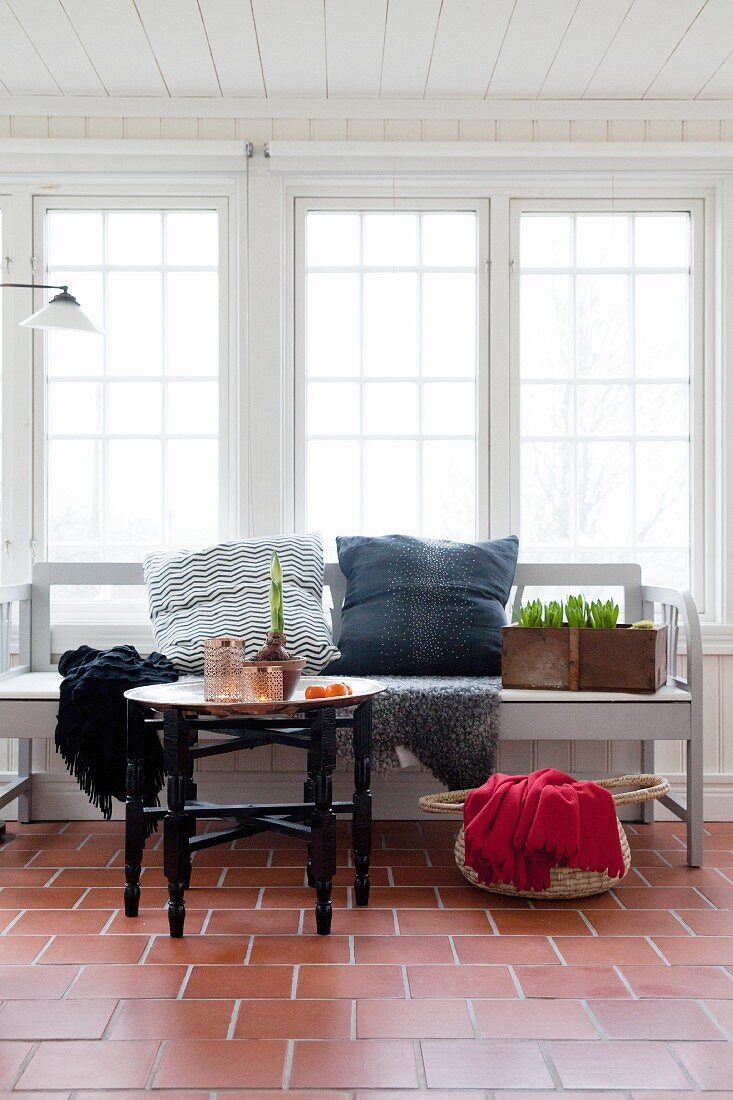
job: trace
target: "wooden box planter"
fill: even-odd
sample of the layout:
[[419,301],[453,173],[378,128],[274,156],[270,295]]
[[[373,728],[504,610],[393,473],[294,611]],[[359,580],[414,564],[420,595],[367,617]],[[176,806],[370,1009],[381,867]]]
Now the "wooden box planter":
[[654,693],[665,684],[667,677],[667,625],[649,629],[632,629],[627,625],[617,625],[614,629],[581,628],[564,626],[556,628],[532,628],[513,624],[502,629],[502,684],[506,688],[548,689],[590,691],[614,691],[637,694]]

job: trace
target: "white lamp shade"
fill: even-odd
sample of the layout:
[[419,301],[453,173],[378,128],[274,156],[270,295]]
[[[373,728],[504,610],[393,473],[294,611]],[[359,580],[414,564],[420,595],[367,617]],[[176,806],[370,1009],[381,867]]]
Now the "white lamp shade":
[[59,329],[100,334],[104,331],[97,327],[81,309],[77,301],[72,295],[62,292],[54,297],[48,304],[24,320],[20,322],[20,326],[36,329]]

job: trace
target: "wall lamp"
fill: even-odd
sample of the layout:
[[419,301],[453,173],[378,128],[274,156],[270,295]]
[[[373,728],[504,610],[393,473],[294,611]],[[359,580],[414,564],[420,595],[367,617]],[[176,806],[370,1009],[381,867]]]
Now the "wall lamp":
[[0,283],[1,288],[55,289],[61,292],[52,298],[48,304],[19,323],[22,327],[45,330],[63,330],[102,334],[103,330],[97,327],[81,309],[76,298],[68,292],[68,285],[12,283]]

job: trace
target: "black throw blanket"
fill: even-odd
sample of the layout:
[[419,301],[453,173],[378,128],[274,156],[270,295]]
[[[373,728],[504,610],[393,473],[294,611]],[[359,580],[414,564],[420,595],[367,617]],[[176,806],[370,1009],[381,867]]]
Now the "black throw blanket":
[[[156,652],[143,659],[133,646],[119,646],[103,651],[84,646],[63,654],[57,667],[64,677],[60,689],[60,701],[55,739],[56,746],[71,773],[94,805],[99,807],[105,819],[111,819],[112,798],[124,801],[126,797],[126,765],[127,709],[124,692],[134,687],[177,681],[178,675],[168,658]],[[143,747],[144,775],[144,805],[157,805],[164,778],[162,746],[155,732],[140,721],[139,742]]]

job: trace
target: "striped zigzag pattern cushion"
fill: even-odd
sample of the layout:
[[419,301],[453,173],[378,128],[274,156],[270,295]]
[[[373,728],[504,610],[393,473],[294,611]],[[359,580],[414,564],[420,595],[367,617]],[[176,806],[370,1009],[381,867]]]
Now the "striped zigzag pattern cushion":
[[269,592],[271,554],[276,550],[281,560],[283,575],[284,624],[290,656],[307,658],[305,673],[316,674],[339,656],[323,611],[322,598],[324,567],[321,537],[317,533],[222,543],[199,551],[154,552],[145,557],[143,565],[156,647],[169,658],[180,673],[202,675],[204,639],[229,634],[246,638],[246,659],[252,659],[264,643],[270,624]]

